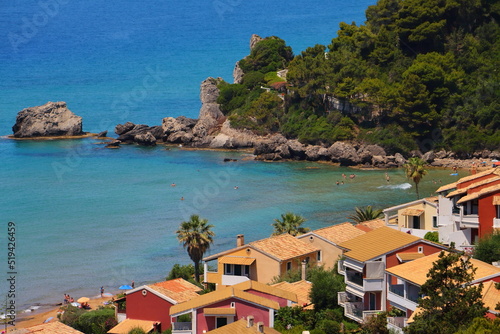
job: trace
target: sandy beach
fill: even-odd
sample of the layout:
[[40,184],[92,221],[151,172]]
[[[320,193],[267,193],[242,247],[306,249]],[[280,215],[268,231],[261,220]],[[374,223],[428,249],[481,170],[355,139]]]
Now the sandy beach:
[[[54,321],[58,321],[57,316],[60,309],[60,305],[47,311],[28,313],[20,315],[16,320],[16,327],[8,327],[8,332],[18,329],[26,328],[44,323],[47,319],[52,318],[50,322]],[[104,306],[106,302],[110,301],[114,297],[96,297],[98,298],[93,298],[88,302],[92,310],[96,309],[100,306]]]

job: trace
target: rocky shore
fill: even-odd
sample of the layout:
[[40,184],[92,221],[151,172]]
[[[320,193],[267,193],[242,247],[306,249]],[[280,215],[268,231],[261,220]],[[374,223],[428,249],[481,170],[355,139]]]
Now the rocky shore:
[[[423,154],[419,151],[413,151],[406,157],[398,153],[388,155],[382,146],[355,142],[336,142],[331,145],[306,145],[277,133],[260,136],[248,130],[231,128],[230,120],[226,118],[217,102],[220,93],[218,85],[223,79],[210,77],[203,81],[200,88],[200,99],[202,103],[198,119],[193,119],[182,116],[176,118],[167,117],[162,120],[162,124],[152,126],[128,122],[115,126],[115,132],[118,137],[106,144],[110,148],[118,148],[122,144],[137,144],[145,146],[154,146],[158,144],[174,144],[194,148],[227,149],[249,149],[254,151],[255,159],[267,161],[294,160],[320,161],[336,163],[342,166],[353,166],[375,168],[389,168],[402,166],[410,156],[419,156],[433,167],[466,168],[482,165],[489,166],[496,160],[500,160],[500,150],[476,152],[466,159],[459,159],[453,152],[441,151],[430,151]],[[86,134],[82,131],[82,118],[69,111],[65,102],[49,102],[45,105],[25,109],[19,112],[13,130],[15,138],[25,138],[69,136],[81,136]],[[233,71],[234,83],[241,81],[242,73],[237,62]],[[250,41],[250,50],[261,38],[254,34]],[[104,137],[108,134],[103,132],[97,137]]]

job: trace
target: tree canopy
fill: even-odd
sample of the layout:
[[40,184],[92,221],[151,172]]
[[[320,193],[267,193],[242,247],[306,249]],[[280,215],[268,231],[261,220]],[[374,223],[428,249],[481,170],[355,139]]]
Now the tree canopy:
[[434,264],[427,275],[428,279],[421,287],[420,293],[425,297],[419,298],[418,302],[421,312],[414,316],[414,321],[405,329],[406,333],[412,334],[423,333],[452,334],[470,324],[474,318],[484,316],[487,310],[482,301],[482,285],[471,285],[477,268],[473,267],[469,257],[460,253],[448,252],[441,252],[438,259]]
[[[500,7],[496,0],[381,0],[366,9],[366,23],[359,25],[341,22],[337,35],[328,46],[317,44],[295,56],[284,41],[274,36],[263,39],[256,44],[249,56],[239,62],[244,74],[242,84],[227,85],[232,86],[220,101],[224,112],[233,117],[235,127],[268,132],[280,131],[288,137],[298,139],[304,143],[330,143],[337,140],[358,140],[382,145],[388,153],[408,153],[412,150],[448,149],[462,156],[484,149],[494,150],[500,146],[500,74],[498,70],[500,59]],[[261,86],[270,88],[270,93],[282,97],[283,103],[271,102],[269,97],[250,108],[263,92]],[[279,91],[272,87],[277,78],[275,72],[284,69],[288,70],[286,77],[277,79],[284,82]]]
[[200,271],[199,266],[204,254],[209,248],[213,241],[215,234],[212,230],[213,226],[214,225],[208,224],[208,220],[200,218],[198,215],[192,215],[189,221],[185,221],[181,223],[179,228],[176,232],[178,240],[180,241],[187,250],[189,256],[194,263],[195,275],[196,281],[199,282],[199,275]]

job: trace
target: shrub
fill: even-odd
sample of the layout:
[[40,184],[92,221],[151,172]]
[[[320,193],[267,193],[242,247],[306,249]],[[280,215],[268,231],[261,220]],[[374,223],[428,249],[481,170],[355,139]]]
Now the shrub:
[[74,328],[83,332],[86,334],[105,334],[112,328],[117,325],[115,318],[115,312],[113,307],[103,307],[96,310],[88,312],[83,313],[78,319],[74,327]]
[[435,232],[428,232],[424,235],[424,239],[434,242],[439,242],[439,235],[437,231],[433,231]]

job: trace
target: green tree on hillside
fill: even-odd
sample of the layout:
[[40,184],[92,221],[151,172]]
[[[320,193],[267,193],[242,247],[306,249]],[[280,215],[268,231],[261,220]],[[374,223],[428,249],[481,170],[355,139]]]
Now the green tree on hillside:
[[407,178],[412,180],[415,184],[416,189],[417,199],[420,198],[419,195],[418,185],[422,178],[427,174],[427,170],[424,167],[425,161],[417,157],[413,157],[409,159],[408,159],[407,163],[405,163],[403,167],[404,167],[406,175]]
[[202,219],[197,215],[192,215],[189,221],[182,222],[179,228],[176,232],[178,240],[180,241],[187,250],[188,254],[193,262],[194,262],[195,276],[196,281],[199,282],[200,270],[200,262],[203,258],[203,254],[208,250],[213,241],[215,234],[212,230],[213,225],[209,224],[207,219]]
[[459,253],[447,252],[441,252],[437,261],[435,262],[427,275],[428,279],[421,287],[420,294],[426,297],[419,298],[418,302],[421,312],[415,316],[414,321],[404,331],[409,334],[425,333],[448,334],[452,334],[471,323],[474,318],[484,316],[487,310],[482,301],[482,284],[478,285],[472,285],[477,268],[473,267],[468,256]]
[[351,220],[356,224],[358,224],[362,222],[376,219],[380,218],[384,215],[382,209],[373,209],[371,205],[364,207],[357,207],[355,208],[355,212],[354,214],[347,217],[347,218]]
[[281,219],[274,219],[275,222],[271,225],[274,227],[273,236],[282,234],[286,233],[290,234],[294,236],[300,235],[308,232],[310,228],[306,228],[301,226],[306,220],[306,219],[299,215],[295,215],[295,214],[291,212],[286,213],[281,215]]

